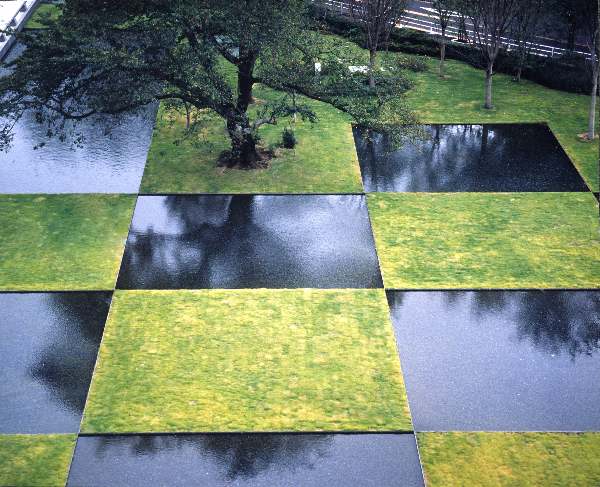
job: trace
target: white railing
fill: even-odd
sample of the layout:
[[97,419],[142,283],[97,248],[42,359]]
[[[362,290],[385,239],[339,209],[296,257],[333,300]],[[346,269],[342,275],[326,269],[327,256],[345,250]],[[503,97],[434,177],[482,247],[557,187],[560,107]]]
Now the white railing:
[[[40,0],[8,0],[4,1],[0,1],[0,28],[3,30],[10,30],[14,32],[19,32],[23,27],[32,14]],[[0,33],[0,60],[3,59],[15,42],[15,36],[7,33]]]
[[[402,17],[397,27],[400,28],[408,28],[428,33],[432,35],[441,35],[441,29],[439,26],[436,15],[416,11],[412,10],[408,10]],[[569,52],[567,49],[538,42],[528,42],[529,52],[534,55],[546,57],[550,57],[561,56]],[[320,0],[319,3],[324,5],[331,11],[343,15],[351,15],[351,9],[348,1],[340,0]],[[454,25],[449,25],[445,34],[453,40],[458,39],[459,33],[459,28]],[[514,40],[504,36],[502,39],[505,48],[510,51],[518,47],[518,43]],[[577,48],[573,53],[589,58],[590,53]],[[473,36],[472,27],[467,24],[467,34],[472,40]]]

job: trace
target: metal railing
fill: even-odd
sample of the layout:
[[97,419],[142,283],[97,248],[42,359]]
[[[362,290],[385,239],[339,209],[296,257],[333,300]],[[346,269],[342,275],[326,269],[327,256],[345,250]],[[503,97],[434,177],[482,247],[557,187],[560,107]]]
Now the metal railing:
[[[435,14],[428,14],[411,10],[407,10],[397,25],[398,28],[408,28],[421,31],[432,35],[441,36],[441,29]],[[579,49],[572,51],[556,46],[549,45],[538,42],[527,42],[528,52],[533,55],[548,57],[560,56],[573,53],[588,58],[590,57],[590,53]],[[350,6],[350,2],[342,0],[319,0],[317,3],[324,6],[330,11],[346,17],[351,16],[352,10]],[[449,25],[446,31],[446,36],[450,37],[450,41],[456,41],[459,36],[459,28],[454,25]],[[515,40],[508,37],[502,37],[504,47],[509,51],[516,49],[520,46]],[[473,31],[467,24],[467,34],[472,40],[473,36]],[[454,16],[458,18],[458,14]]]

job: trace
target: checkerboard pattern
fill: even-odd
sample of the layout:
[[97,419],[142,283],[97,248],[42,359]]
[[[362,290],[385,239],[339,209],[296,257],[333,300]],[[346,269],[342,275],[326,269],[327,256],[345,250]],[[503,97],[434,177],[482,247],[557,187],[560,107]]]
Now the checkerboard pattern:
[[0,196],[0,241],[3,257],[0,267],[0,363],[3,382],[0,430],[0,484],[7,485],[349,485],[598,485],[600,481],[600,382],[600,248],[597,199],[591,192],[562,193],[374,193],[366,195],[113,195],[81,194]]

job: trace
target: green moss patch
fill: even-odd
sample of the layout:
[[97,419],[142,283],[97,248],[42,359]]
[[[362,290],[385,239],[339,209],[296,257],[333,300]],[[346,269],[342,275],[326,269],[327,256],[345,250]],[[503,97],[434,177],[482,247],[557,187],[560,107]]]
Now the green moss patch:
[[600,433],[571,434],[563,433],[481,433],[426,433],[418,434],[419,450],[428,487],[438,487],[476,485],[482,487],[521,486],[526,487],[543,486],[547,487],[578,486],[600,486]]
[[417,193],[391,194],[369,194],[368,202],[378,253],[381,264],[385,287],[402,289],[505,288],[595,288],[600,286],[600,237],[598,219],[598,204],[592,193],[457,193],[449,194]]
[[357,430],[380,431],[412,429],[402,377],[384,292],[380,290],[205,290],[201,291],[147,291],[117,292],[114,298],[84,416],[83,432],[258,431],[336,431]]
[[0,486],[25,487],[63,487],[67,480],[69,467],[77,435],[0,435]]
[[0,247],[3,255],[0,261],[0,290],[112,290],[114,286],[136,197],[119,195],[16,195],[12,196],[0,196]]
[[[201,133],[193,138],[183,138],[185,127],[185,117],[166,117],[165,110],[160,110],[141,187],[144,193],[341,193],[363,192],[360,171],[349,118],[341,112],[323,103],[302,99],[298,102],[310,105],[318,115],[319,121],[313,124],[299,120],[293,127],[299,143],[294,150],[280,148],[282,131],[286,123],[275,126],[263,126],[260,130],[263,145],[275,150],[277,157],[271,160],[268,169],[247,171],[243,170],[217,168],[217,162],[220,154],[230,147],[223,120],[215,115],[206,114]],[[277,99],[282,94],[260,86],[254,92],[258,107],[263,101]]]
[[24,28],[31,29],[40,29],[45,27],[40,21],[48,16],[51,20],[55,20],[59,18],[62,12],[59,6],[52,4],[41,3],[39,6],[27,22]]

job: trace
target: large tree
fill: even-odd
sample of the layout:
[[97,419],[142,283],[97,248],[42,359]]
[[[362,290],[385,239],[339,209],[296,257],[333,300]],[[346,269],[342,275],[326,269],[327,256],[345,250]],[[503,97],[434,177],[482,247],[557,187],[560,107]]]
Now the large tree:
[[375,87],[376,80],[375,71],[377,67],[377,54],[382,44],[385,44],[389,39],[392,29],[394,29],[400,20],[408,4],[408,0],[350,0],[352,16],[360,21],[365,32],[367,50],[369,50],[369,83],[371,87]]
[[467,0],[466,6],[473,28],[474,43],[481,55],[485,70],[485,109],[493,109],[492,96],[492,81],[494,73],[494,65],[499,54],[506,41],[506,37],[517,11],[518,0]]
[[[160,100],[173,100],[198,110],[210,110],[224,119],[232,147],[221,159],[228,166],[244,168],[259,167],[267,156],[258,145],[258,130],[264,124],[276,124],[279,118],[298,114],[314,122],[316,116],[305,106],[294,102],[287,94],[297,91],[335,105],[351,114],[357,123],[379,123],[389,104],[409,87],[399,72],[379,75],[386,80],[377,90],[366,92],[367,79],[364,74],[350,73],[337,56],[324,53],[319,37],[306,29],[305,0],[177,0],[135,0],[124,2],[105,0],[67,0],[60,21],[50,23],[43,32],[20,36],[27,48],[11,67],[12,73],[0,80],[0,117],[4,121],[0,134],[5,142],[10,139],[13,124],[27,111],[34,111],[40,121],[48,124],[50,133],[58,133],[64,128],[65,120],[75,122],[98,114],[119,115]],[[281,98],[250,111],[253,86],[260,81],[283,91]],[[326,64],[321,73],[315,73],[314,62],[318,58]],[[405,108],[402,112],[410,120],[410,112]]]

